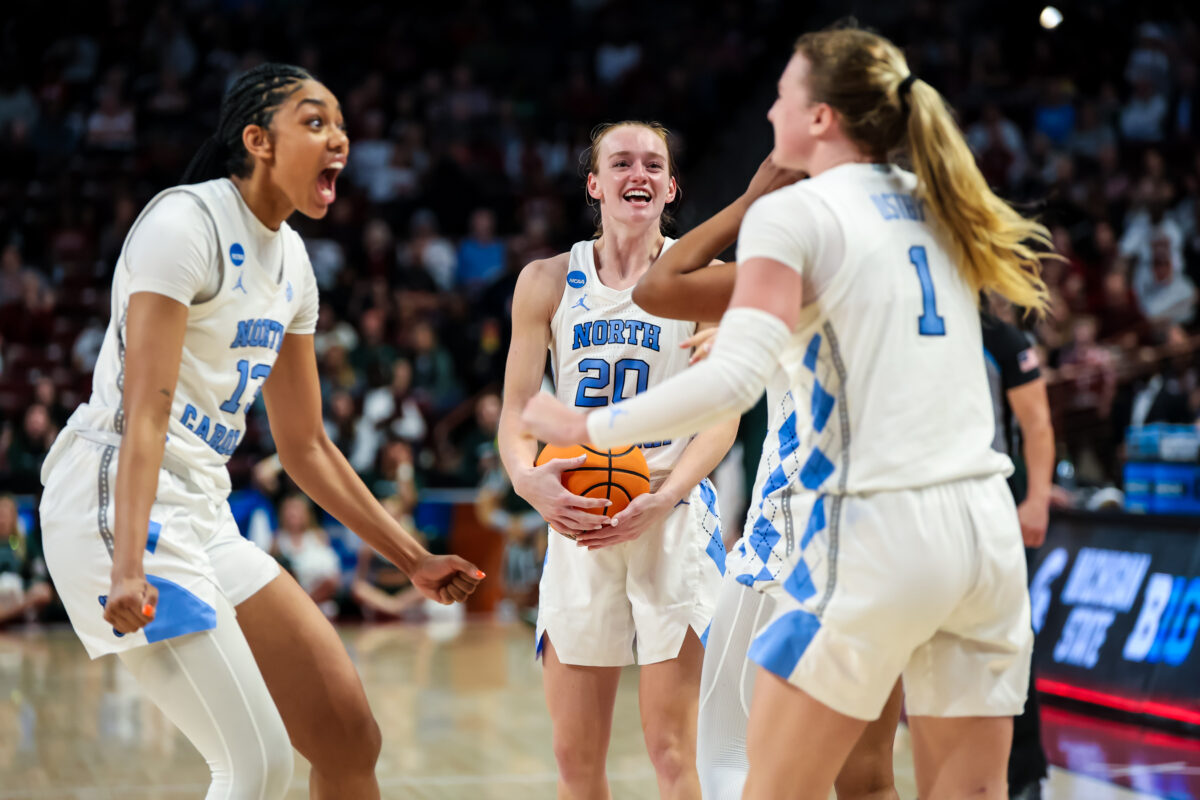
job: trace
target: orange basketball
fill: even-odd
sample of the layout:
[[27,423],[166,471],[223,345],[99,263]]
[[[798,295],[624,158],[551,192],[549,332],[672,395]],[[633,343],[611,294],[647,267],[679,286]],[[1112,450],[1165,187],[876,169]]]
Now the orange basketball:
[[638,447],[632,446],[605,451],[581,445],[564,447],[548,445],[541,451],[535,463],[539,466],[554,458],[572,459],[584,454],[586,461],[578,467],[564,471],[561,476],[564,487],[573,494],[585,497],[609,499],[612,504],[606,508],[588,509],[591,513],[604,514],[610,517],[625,509],[634,497],[649,492],[650,488],[648,465],[644,455]]

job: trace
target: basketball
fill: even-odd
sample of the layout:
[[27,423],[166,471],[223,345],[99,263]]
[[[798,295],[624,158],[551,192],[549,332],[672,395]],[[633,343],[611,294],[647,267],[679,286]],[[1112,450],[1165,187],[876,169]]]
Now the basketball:
[[561,476],[564,487],[572,493],[583,497],[608,499],[613,504],[606,508],[586,509],[592,513],[602,514],[612,517],[627,507],[634,497],[649,492],[650,487],[648,466],[644,455],[638,447],[632,446],[605,451],[581,445],[563,447],[547,445],[541,452],[535,463],[539,466],[555,458],[571,459],[586,455],[586,461],[578,467],[564,471]]

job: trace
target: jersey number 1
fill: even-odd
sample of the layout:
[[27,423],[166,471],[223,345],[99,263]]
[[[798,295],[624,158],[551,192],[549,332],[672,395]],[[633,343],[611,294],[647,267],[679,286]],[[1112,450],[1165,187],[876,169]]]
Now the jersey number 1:
[[918,326],[919,334],[923,336],[944,336],[946,331],[944,318],[938,315],[937,311],[935,291],[929,269],[926,247],[922,246],[912,246],[909,250],[910,263],[916,268],[922,291],[923,311],[918,320]]

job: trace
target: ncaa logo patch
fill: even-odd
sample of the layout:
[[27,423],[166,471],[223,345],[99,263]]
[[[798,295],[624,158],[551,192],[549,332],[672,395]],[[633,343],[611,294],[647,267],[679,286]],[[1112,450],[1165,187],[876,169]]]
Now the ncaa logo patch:
[[241,266],[245,260],[245,252],[243,246],[239,243],[234,242],[230,247],[229,252],[230,259],[234,266]]
[[586,276],[582,271],[574,270],[568,273],[567,280],[568,285],[574,288],[582,288],[586,283]]

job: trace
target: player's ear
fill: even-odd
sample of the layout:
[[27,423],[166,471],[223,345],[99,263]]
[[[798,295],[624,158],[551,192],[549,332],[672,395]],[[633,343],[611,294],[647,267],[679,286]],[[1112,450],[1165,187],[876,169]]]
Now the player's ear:
[[270,162],[273,157],[273,142],[267,129],[257,124],[250,124],[243,129],[242,136],[243,144],[250,156],[256,160],[260,160]]
[[598,201],[601,199],[601,194],[597,177],[594,173],[589,172],[587,177],[586,190],[590,197]]

